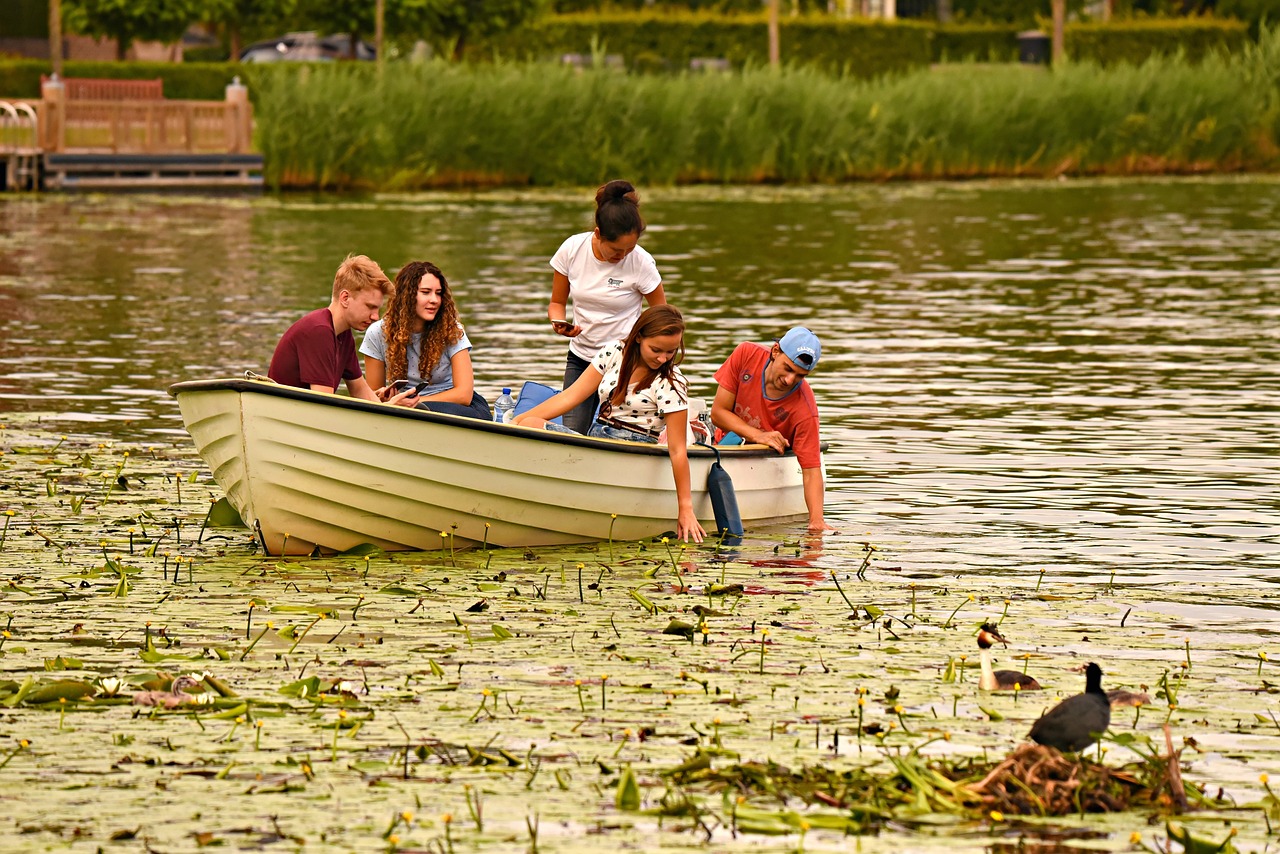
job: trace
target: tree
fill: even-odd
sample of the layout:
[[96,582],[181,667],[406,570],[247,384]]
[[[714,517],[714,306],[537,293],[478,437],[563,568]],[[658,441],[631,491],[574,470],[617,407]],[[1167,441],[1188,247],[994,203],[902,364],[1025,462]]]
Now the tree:
[[399,0],[400,14],[406,24],[420,21],[442,53],[447,53],[455,59],[462,58],[466,46],[473,38],[491,36],[514,29],[538,16],[546,6],[545,0]]
[[[350,57],[355,59],[357,44],[362,36],[373,32],[375,5],[374,0],[300,0],[298,10],[302,19],[319,31],[321,35],[345,34],[350,37]],[[389,11],[398,7],[398,0],[389,0]]]
[[189,25],[200,18],[205,6],[200,0],[64,0],[63,10],[68,29],[92,36],[112,38],[117,41],[117,59],[124,60],[131,45],[138,40],[151,40],[169,43],[179,40]]
[[230,56],[233,61],[238,59],[243,48],[242,35],[245,28],[276,24],[285,21],[292,15],[297,4],[296,0],[207,0],[204,16],[208,22],[224,25],[229,42]]

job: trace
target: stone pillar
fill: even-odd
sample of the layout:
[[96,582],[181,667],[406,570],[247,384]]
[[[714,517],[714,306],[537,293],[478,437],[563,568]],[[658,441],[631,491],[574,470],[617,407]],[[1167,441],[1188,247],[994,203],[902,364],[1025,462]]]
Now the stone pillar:
[[232,153],[246,153],[250,150],[252,135],[252,109],[249,101],[247,87],[240,83],[240,79],[237,75],[225,89],[225,96],[228,126],[227,131],[227,143]]
[[66,109],[65,86],[57,73],[42,81],[41,88],[42,103],[40,131],[38,135],[41,148],[47,152],[60,152],[64,150],[66,136],[65,115]]

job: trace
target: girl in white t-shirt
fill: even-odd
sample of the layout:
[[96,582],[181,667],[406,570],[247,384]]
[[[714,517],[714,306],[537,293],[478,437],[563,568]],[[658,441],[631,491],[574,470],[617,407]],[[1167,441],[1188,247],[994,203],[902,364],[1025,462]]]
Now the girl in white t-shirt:
[[[659,273],[652,256],[636,244],[646,228],[635,189],[628,181],[614,180],[600,187],[596,195],[595,230],[574,235],[563,243],[550,261],[553,271],[553,290],[547,314],[555,332],[570,339],[563,384],[566,390],[585,371],[602,347],[626,336],[645,303],[651,306],[667,302]],[[584,434],[590,427],[596,403],[590,399],[564,416],[565,425]],[[573,298],[575,320],[566,322],[568,299]]]
[[701,542],[706,535],[693,510],[687,448],[688,406],[687,385],[677,366],[683,357],[684,321],[679,310],[666,304],[648,307],[635,322],[626,338],[605,346],[573,385],[515,419],[515,424],[547,428],[548,420],[563,415],[582,402],[603,399],[599,415],[588,433],[593,436],[656,443],[664,427],[678,500],[677,537]]
[[[487,401],[474,390],[474,378],[470,352],[472,345],[461,324],[448,282],[440,269],[429,261],[414,261],[405,265],[397,275],[393,294],[384,317],[369,327],[361,344],[366,379],[386,401],[431,411],[487,420],[490,416]],[[414,384],[415,392],[407,394],[388,383],[404,379]]]

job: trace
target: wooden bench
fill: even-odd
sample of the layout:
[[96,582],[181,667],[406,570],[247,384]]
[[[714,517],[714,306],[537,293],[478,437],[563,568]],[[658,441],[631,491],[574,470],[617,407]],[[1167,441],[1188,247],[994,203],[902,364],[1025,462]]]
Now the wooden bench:
[[[155,100],[164,98],[162,78],[146,79],[59,78],[64,87],[65,97],[69,100],[121,101],[130,100]],[[42,88],[50,79],[43,74],[41,78]]]

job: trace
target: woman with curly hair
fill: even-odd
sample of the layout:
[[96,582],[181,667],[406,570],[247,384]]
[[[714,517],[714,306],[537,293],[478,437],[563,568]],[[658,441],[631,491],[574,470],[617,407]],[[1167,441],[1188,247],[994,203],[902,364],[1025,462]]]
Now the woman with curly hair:
[[[470,351],[472,345],[459,321],[458,313],[446,277],[436,265],[425,261],[413,261],[402,267],[395,280],[394,291],[383,318],[369,327],[359,348],[364,358],[365,376],[370,386],[378,389],[382,398],[429,411],[488,420],[490,416],[488,403],[475,390]],[[419,391],[405,395],[393,383],[399,379],[426,386]]]
[[693,510],[688,452],[688,386],[678,367],[683,358],[685,325],[681,312],[673,306],[662,304],[649,307],[639,315],[625,338],[605,345],[578,379],[567,388],[514,419],[518,425],[564,432],[578,432],[550,421],[587,401],[603,400],[589,436],[655,444],[667,443],[678,500],[677,538],[701,542],[706,535]]

